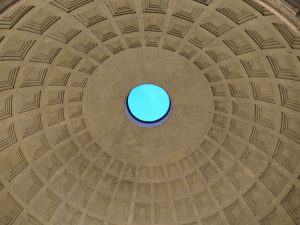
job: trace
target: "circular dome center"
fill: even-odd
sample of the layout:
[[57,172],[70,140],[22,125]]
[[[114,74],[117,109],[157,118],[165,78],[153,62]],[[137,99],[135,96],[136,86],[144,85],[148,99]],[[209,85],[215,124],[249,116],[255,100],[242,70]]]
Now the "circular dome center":
[[127,98],[126,103],[127,112],[129,113],[129,117],[135,121],[139,126],[141,123],[150,124],[155,124],[162,121],[162,120],[166,119],[170,112],[171,106],[171,102],[168,93],[162,88],[156,85],[152,84],[143,84],[135,87],[131,90]]

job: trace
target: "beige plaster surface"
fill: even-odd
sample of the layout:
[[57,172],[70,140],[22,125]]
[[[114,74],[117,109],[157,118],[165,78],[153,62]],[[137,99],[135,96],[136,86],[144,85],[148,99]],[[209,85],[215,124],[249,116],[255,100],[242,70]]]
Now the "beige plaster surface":
[[[269,10],[253,0],[51,0],[20,0],[0,14],[0,225],[300,225],[300,219],[300,54],[300,38],[296,31]],[[147,82],[161,85],[171,96],[173,107],[171,117],[161,126],[149,129],[139,127],[127,118],[124,107],[125,99],[129,91],[136,85]],[[10,0],[0,1],[7,4]]]
[[[207,81],[204,76],[199,74],[196,66],[190,64],[189,60],[183,60],[179,55],[161,50],[145,48],[146,49],[133,49],[120,54],[112,59],[107,61],[97,70],[87,86],[87,90],[83,99],[83,108],[86,122],[96,142],[114,156],[132,163],[139,165],[160,165],[171,160],[177,160],[189,153],[199,145],[199,141],[208,131],[213,112],[213,97]],[[172,112],[170,117],[165,123],[158,127],[147,129],[138,126],[126,116],[124,103],[129,92],[132,88],[143,83],[153,83],[165,88],[169,95],[172,103]]]

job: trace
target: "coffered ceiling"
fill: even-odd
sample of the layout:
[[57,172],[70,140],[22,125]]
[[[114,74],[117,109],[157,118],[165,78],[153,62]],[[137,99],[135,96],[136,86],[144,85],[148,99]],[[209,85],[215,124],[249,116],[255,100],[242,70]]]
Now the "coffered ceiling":
[[[296,225],[300,223],[300,37],[295,29],[285,23],[268,9],[253,0],[30,0],[11,1],[4,0],[0,23],[0,225]],[[127,118],[124,106],[126,96],[132,88],[141,83],[155,83],[166,89],[170,95],[173,105],[171,117],[161,126],[149,129],[138,127]],[[6,7],[7,2],[15,4]]]

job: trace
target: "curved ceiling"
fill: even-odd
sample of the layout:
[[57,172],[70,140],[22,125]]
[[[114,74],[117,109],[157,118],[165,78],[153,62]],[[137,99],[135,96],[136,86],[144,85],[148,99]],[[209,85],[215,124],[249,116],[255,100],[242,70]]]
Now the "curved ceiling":
[[[252,0],[29,0],[21,0],[0,14],[0,225],[155,225],[300,225],[300,82],[300,38],[296,32],[265,8]],[[124,101],[131,88],[140,83],[155,83],[165,88],[171,96],[173,107],[172,115],[164,125],[155,128],[145,129],[137,126],[127,118],[124,108]]]

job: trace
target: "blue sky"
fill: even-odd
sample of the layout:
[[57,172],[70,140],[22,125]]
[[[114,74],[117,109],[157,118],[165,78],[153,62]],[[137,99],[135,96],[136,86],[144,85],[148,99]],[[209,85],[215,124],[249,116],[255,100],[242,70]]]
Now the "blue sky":
[[151,122],[159,119],[164,116],[167,112],[169,108],[170,104],[170,100],[168,95],[165,90],[158,86],[153,84],[142,84],[132,89],[129,95],[128,100],[128,105],[131,112],[135,117],[143,121]]

